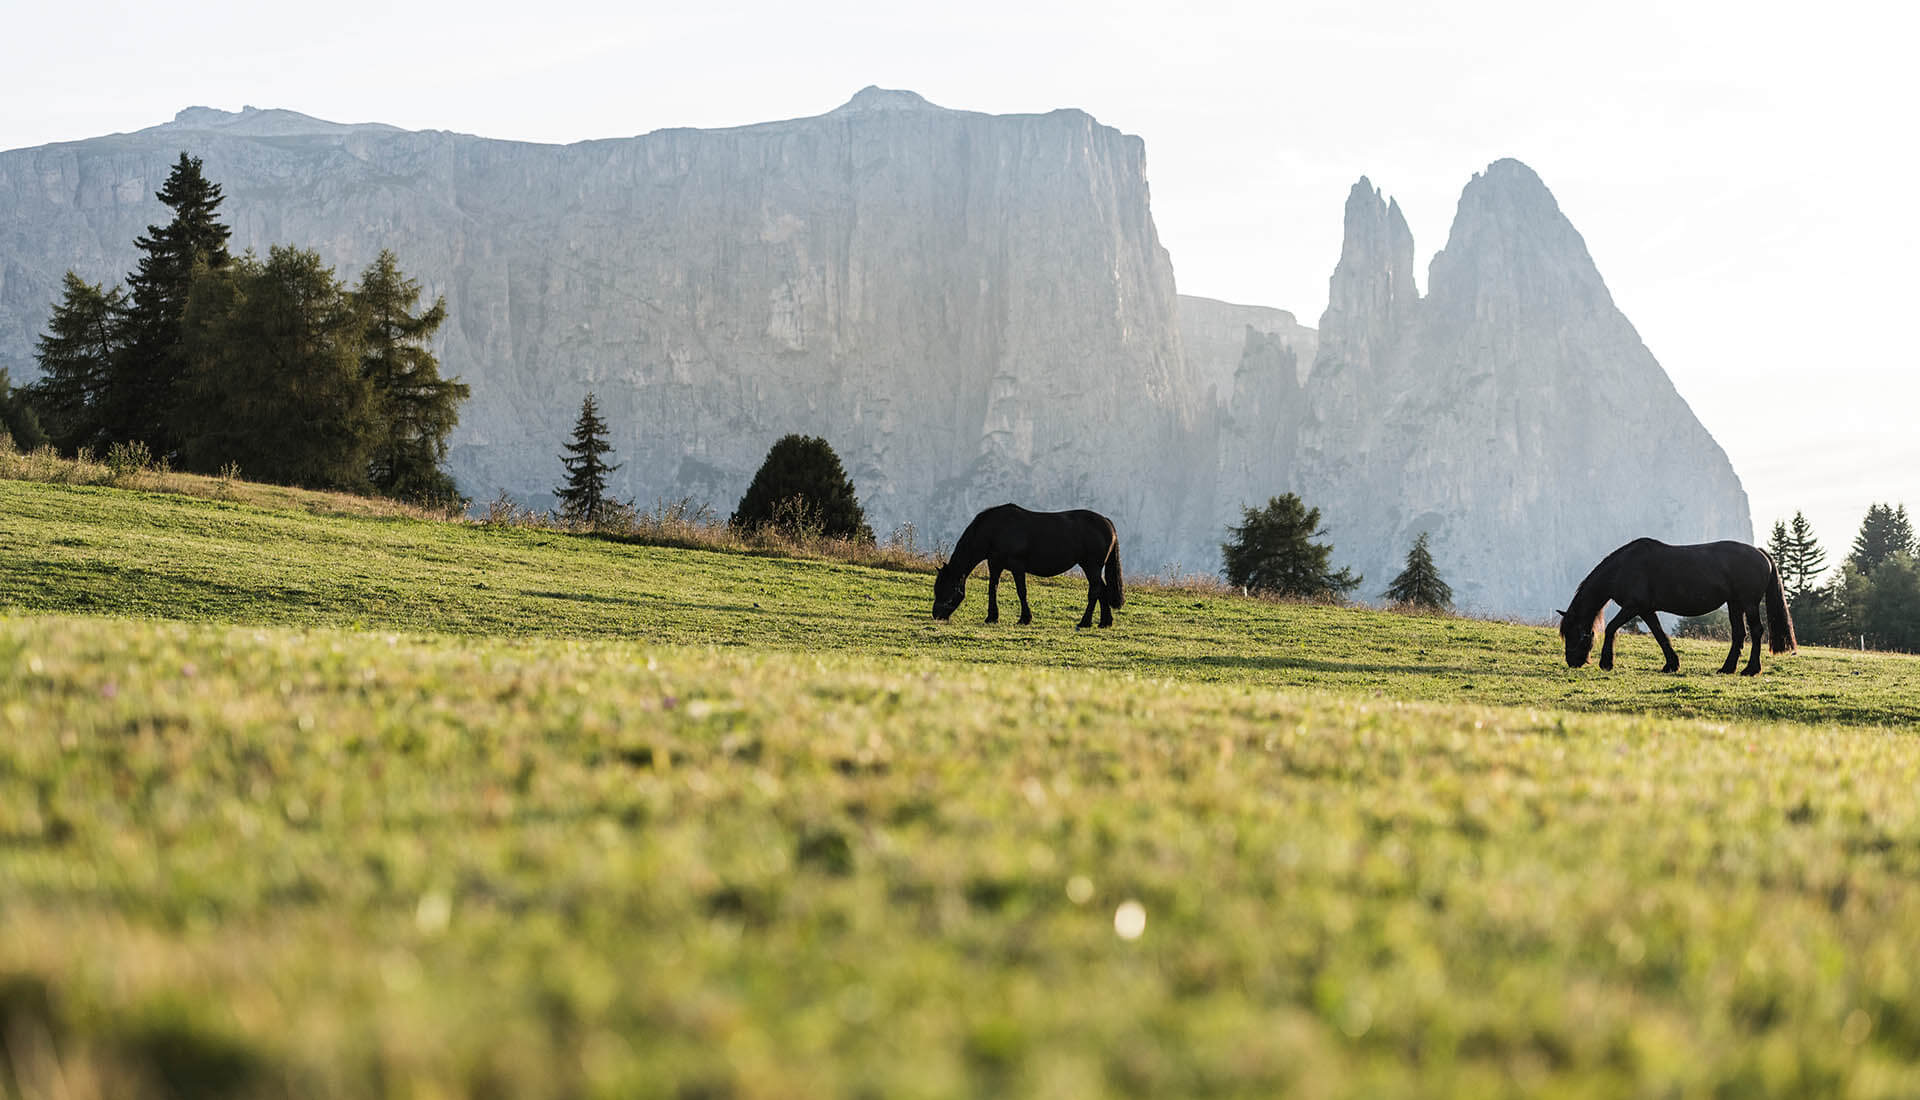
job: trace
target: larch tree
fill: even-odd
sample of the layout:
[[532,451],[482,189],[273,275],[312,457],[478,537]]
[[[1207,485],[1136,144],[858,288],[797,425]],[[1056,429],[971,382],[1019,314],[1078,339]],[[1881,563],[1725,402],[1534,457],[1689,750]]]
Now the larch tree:
[[363,323],[361,372],[371,387],[377,424],[368,474],[374,490],[387,495],[424,502],[447,503],[460,500],[454,481],[442,468],[447,452],[447,440],[458,421],[458,409],[471,390],[457,379],[441,379],[438,360],[427,345],[447,316],[444,298],[437,298],[426,310],[418,309],[422,291],[418,282],[403,275],[392,252],[383,250],[350,294]]
[[38,338],[35,355],[42,377],[23,389],[51,443],[62,451],[72,453],[83,447],[102,451],[110,441],[103,418],[103,404],[111,375],[124,352],[126,295],[119,287],[107,290],[100,284],[88,283],[69,270],[64,279],[62,300],[55,304],[47,331]]
[[250,254],[197,281],[187,311],[188,354],[193,370],[183,391],[185,457],[191,467],[208,473],[233,461],[253,479],[316,488],[365,492],[377,425],[372,388],[363,375],[361,360],[362,322],[346,290],[316,252],[275,245],[264,263]]

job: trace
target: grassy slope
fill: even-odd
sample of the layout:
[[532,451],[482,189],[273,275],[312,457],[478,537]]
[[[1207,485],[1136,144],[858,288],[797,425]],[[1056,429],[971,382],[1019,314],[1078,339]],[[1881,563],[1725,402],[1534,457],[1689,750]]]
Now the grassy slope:
[[[1040,587],[1034,627],[981,627],[979,586],[954,625],[927,623],[928,578],[828,564],[623,546],[543,532],[303,515],[121,490],[0,483],[0,726],[0,1014],[12,1018],[0,1080],[117,1096],[169,1079],[246,1094],[744,1095],[1439,1094],[1913,1094],[1920,1046],[1920,744],[1912,736],[1920,661],[1824,650],[1772,662],[1758,682],[1715,676],[1719,647],[1683,644],[1684,675],[1661,678],[1650,641],[1627,639],[1615,674],[1565,670],[1548,630],[1136,591],[1112,632],[1075,633],[1080,586]],[[1114,909],[1132,898],[1148,913],[1145,937],[1117,938]]]

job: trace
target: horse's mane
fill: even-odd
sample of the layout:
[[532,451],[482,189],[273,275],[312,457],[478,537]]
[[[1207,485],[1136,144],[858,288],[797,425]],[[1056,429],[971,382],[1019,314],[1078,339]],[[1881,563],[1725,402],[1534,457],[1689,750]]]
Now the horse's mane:
[[973,567],[987,556],[985,551],[978,549],[977,544],[983,537],[980,530],[989,517],[1005,508],[1014,506],[1010,503],[983,510],[972,519],[956,541],[948,560],[940,569],[943,573],[950,568],[958,568],[956,563],[965,562],[966,566],[961,575],[971,572]]
[[1580,583],[1562,618],[1561,634],[1571,638],[1584,622],[1589,633],[1600,616],[1609,597],[1607,589],[1622,557],[1642,540],[1634,540],[1609,553]]

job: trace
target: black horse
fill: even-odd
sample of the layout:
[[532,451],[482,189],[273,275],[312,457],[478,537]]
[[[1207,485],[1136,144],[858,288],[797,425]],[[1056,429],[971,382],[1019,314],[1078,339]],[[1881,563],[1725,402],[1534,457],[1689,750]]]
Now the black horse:
[[1674,546],[1643,537],[1612,551],[1580,584],[1559,624],[1570,668],[1586,664],[1604,607],[1610,599],[1622,609],[1607,625],[1598,667],[1611,670],[1615,633],[1632,618],[1641,617],[1665,653],[1664,672],[1677,672],[1679,660],[1655,613],[1662,611],[1684,616],[1704,615],[1724,604],[1728,608],[1732,646],[1720,672],[1733,673],[1743,644],[1743,626],[1752,632],[1752,653],[1741,675],[1755,675],[1760,671],[1761,603],[1765,602],[1771,652],[1778,654],[1797,648],[1779,571],[1769,554],[1751,545],[1734,541]]
[[964,600],[968,575],[984,559],[990,570],[987,623],[998,622],[997,589],[1002,571],[1011,571],[1021,606],[1020,624],[1032,622],[1025,586],[1026,575],[1055,576],[1079,565],[1089,583],[1086,611],[1078,625],[1081,629],[1092,625],[1094,608],[1099,604],[1101,628],[1112,626],[1112,611],[1123,607],[1124,595],[1117,535],[1112,521],[1094,511],[1035,512],[1010,503],[979,512],[961,535],[949,560],[939,569],[935,582],[933,618],[945,621]]

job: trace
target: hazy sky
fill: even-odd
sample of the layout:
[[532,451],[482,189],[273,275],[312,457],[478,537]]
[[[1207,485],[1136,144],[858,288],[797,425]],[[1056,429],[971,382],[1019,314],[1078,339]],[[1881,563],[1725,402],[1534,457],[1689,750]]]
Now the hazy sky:
[[[1918,7],[1895,3],[1475,2],[1092,4],[709,3],[339,2],[280,10],[256,0],[169,4],[2,1],[0,149],[152,126],[186,105],[285,107],[337,121],[374,121],[552,143],[670,128],[726,126],[826,112],[867,84],[911,89],[944,106],[999,113],[1078,107],[1146,141],[1156,221],[1183,292],[1281,307],[1317,324],[1339,248],[1343,197],[1362,173],[1401,202],[1423,265],[1443,245],[1460,188],[1491,160],[1513,155],[1535,168],[1584,237],[1617,301],[1743,477],[1761,541],[1773,521],[1802,508],[1837,561],[1871,501],[1903,502],[1920,512],[1920,381],[1911,280],[1920,244],[1916,143]],[[1658,461],[1661,442],[1621,423],[1618,443]]]

